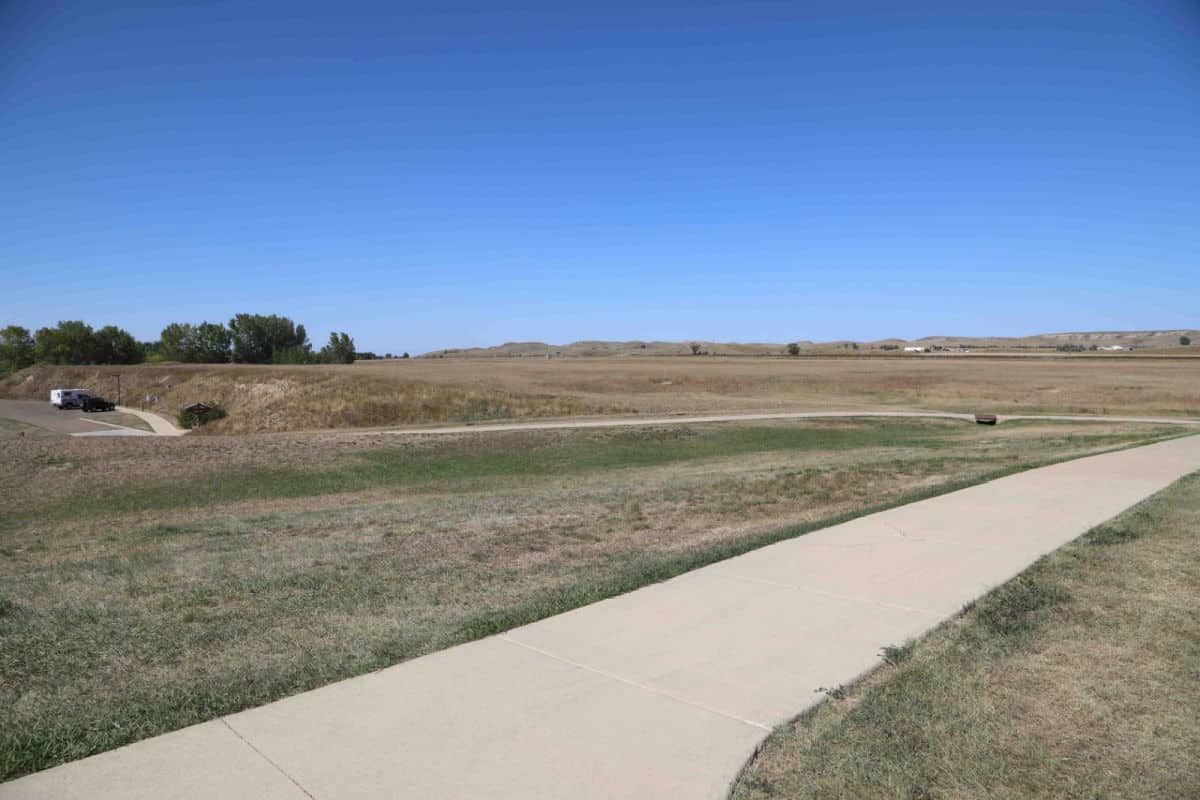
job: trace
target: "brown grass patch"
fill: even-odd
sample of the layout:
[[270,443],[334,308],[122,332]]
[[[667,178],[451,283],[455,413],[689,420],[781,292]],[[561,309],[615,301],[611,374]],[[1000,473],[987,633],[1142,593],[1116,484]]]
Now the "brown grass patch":
[[1038,563],[1019,578],[981,600],[974,610],[922,640],[908,659],[880,669],[841,698],[827,702],[773,734],[736,789],[736,798],[862,798],[1129,797],[1192,798],[1200,796],[1200,620],[1195,608],[1200,585],[1200,475],[1193,475]]

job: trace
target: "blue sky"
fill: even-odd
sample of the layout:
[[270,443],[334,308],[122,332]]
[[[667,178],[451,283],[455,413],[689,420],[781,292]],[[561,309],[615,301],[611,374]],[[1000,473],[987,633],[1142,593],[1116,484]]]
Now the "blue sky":
[[38,327],[64,318],[118,324],[151,339],[170,321],[226,320],[238,311],[289,314],[321,339],[332,329],[351,331],[361,349],[413,352],[514,340],[643,339],[773,340],[1030,334],[1054,330],[1196,327],[1200,283],[1200,5],[1190,0],[986,2],[493,3],[45,2],[8,0],[0,9],[0,323]]

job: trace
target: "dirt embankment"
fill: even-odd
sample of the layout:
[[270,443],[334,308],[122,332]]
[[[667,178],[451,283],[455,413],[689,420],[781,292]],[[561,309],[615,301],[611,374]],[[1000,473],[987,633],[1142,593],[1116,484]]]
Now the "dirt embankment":
[[359,427],[440,422],[513,419],[570,415],[601,411],[571,397],[514,393],[477,385],[447,385],[372,374],[351,367],[165,364],[129,366],[35,366],[0,380],[0,396],[17,399],[48,399],[50,388],[85,388],[116,401],[119,375],[121,400],[128,406],[151,409],[173,420],[181,406],[197,402],[218,403],[229,415],[204,427],[207,433],[238,433]]

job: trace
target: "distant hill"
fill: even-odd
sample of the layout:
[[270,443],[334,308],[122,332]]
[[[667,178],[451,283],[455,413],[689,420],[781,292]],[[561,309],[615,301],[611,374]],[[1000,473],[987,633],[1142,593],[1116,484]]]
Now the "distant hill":
[[[692,355],[694,346],[702,352],[743,355],[763,355],[781,352],[785,346],[767,343],[718,343],[698,341],[677,342],[647,341],[634,340],[621,342],[609,341],[583,341],[560,345],[537,342],[511,342],[492,347],[437,350],[425,354],[421,357],[592,357]],[[812,347],[813,343],[804,341],[803,346]]]
[[[1189,337],[1200,354],[1200,331],[1192,329],[1145,331],[1102,331],[1049,333],[1020,337],[980,337],[935,335],[913,340],[893,338],[871,341],[840,340],[827,342],[797,341],[802,351],[815,353],[853,351],[857,345],[858,352],[914,346],[959,346],[975,350],[1018,351],[1027,350],[1052,350],[1064,345],[1080,346],[1084,348],[1122,346],[1142,350],[1180,349],[1180,337]],[[787,343],[723,343],[695,340],[676,342],[634,340],[630,341],[582,341],[559,345],[540,342],[512,342],[490,347],[444,349],[424,353],[424,358],[553,357],[617,357],[691,355],[694,349],[700,352],[721,355],[776,355],[786,352]]]
[[969,347],[1005,349],[1053,349],[1062,345],[1077,345],[1085,347],[1125,346],[1140,349],[1178,348],[1180,337],[1187,337],[1200,346],[1200,337],[1196,330],[1178,329],[1173,330],[1139,331],[1103,331],[1048,333],[1022,337],[974,337],[928,336],[907,344],[917,345],[938,345],[963,344]]

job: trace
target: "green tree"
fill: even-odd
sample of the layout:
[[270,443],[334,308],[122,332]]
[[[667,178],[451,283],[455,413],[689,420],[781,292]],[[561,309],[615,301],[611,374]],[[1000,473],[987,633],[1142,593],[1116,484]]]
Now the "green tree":
[[355,359],[355,352],[353,339],[345,332],[331,333],[329,343],[320,351],[319,360],[325,363],[334,363],[351,364]]
[[798,343],[789,343],[786,348],[789,355],[794,356],[798,356],[800,352],[800,347]]
[[192,343],[192,361],[203,363],[221,363],[229,361],[232,342],[230,331],[222,323],[212,323],[205,321],[195,327]]
[[28,329],[15,325],[9,325],[0,331],[0,370],[7,372],[14,372],[29,366],[34,363],[34,341]]
[[1179,344],[1183,346],[1189,346],[1191,343],[1191,338],[1185,335],[1179,337]]
[[81,321],[60,321],[55,328],[41,328],[35,334],[35,357],[38,362],[53,364],[87,364],[95,362],[95,336],[92,328]]
[[299,365],[312,363],[314,359],[311,348],[295,346],[287,346],[274,348],[270,363],[284,365]]
[[187,323],[172,323],[163,329],[160,340],[160,348],[165,358],[190,363],[221,363],[230,361],[232,339],[230,331],[221,323],[202,322],[198,326]]
[[191,348],[191,342],[194,337],[194,329],[192,325],[185,323],[170,323],[161,331],[159,343],[159,351],[164,359],[174,361],[188,361]]
[[305,363],[311,360],[311,347],[303,325],[297,325],[289,318],[273,315],[243,314],[235,315],[229,324],[233,361],[245,363]]
[[128,332],[115,326],[110,325],[101,328],[93,334],[93,344],[92,355],[95,362],[103,364],[130,364],[141,363],[145,358],[145,353],[132,335]]

